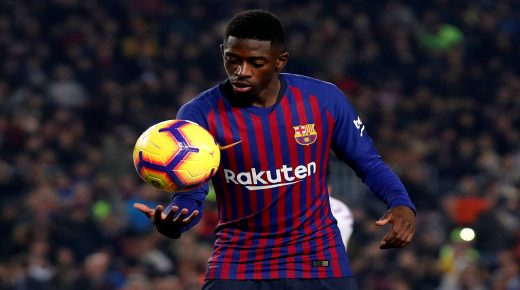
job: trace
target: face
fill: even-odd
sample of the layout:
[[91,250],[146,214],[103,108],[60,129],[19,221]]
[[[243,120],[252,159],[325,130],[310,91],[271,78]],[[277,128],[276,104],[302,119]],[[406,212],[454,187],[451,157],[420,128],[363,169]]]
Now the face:
[[[230,36],[225,44],[221,45],[224,65],[227,75],[232,85],[235,94],[262,97],[266,94],[273,94],[273,91],[278,88],[278,73],[286,64],[288,57],[288,53],[277,47],[271,47],[271,41],[262,41],[250,39],[243,39]],[[274,97],[279,93],[276,90]]]

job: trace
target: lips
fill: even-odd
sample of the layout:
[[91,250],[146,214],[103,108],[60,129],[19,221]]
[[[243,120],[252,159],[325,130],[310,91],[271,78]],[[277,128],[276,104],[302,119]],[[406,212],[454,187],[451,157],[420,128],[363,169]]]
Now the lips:
[[252,86],[249,84],[244,82],[240,82],[236,81],[238,82],[232,82],[232,85],[235,92],[240,93],[248,92],[248,91],[252,90]]

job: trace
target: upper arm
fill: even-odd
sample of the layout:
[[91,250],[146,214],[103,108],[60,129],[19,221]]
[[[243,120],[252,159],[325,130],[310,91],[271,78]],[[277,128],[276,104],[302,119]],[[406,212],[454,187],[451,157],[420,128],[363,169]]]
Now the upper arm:
[[367,132],[367,130],[358,113],[346,96],[336,86],[331,86],[329,95],[328,95],[326,104],[328,113],[331,114],[334,121],[334,128],[332,134],[331,148],[340,158],[346,161],[350,164],[360,158],[366,158],[366,154],[371,154],[373,148],[373,142]]

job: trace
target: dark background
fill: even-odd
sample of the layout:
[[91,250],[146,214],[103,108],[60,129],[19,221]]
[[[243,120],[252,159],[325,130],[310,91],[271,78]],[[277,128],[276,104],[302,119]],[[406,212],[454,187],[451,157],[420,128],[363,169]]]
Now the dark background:
[[[333,158],[330,169],[334,195],[347,202],[356,216],[354,233],[348,248],[361,290],[417,289],[520,289],[520,130],[520,5],[518,1],[444,1],[346,1],[264,0],[260,1],[70,0],[2,0],[0,6],[0,290],[79,289],[115,289],[198,290],[212,244],[212,230],[215,220],[214,201],[208,200],[203,222],[179,240],[169,240],[154,232],[148,220],[130,206],[136,201],[165,204],[170,196],[145,185],[137,177],[131,161],[132,146],[141,132],[156,122],[173,118],[180,105],[225,77],[218,48],[227,19],[244,8],[267,8],[278,14],[286,26],[288,47],[291,57],[286,71],[328,80],[339,86],[355,105],[384,159],[400,175],[418,209],[416,240],[405,249],[380,251],[377,244],[387,230],[378,229],[372,224],[385,210],[346,168]],[[457,231],[464,226],[476,230],[476,240],[462,242]]]

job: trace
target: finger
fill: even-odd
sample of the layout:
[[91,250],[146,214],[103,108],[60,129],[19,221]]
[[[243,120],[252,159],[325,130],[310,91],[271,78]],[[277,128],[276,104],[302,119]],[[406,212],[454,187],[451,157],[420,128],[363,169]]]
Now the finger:
[[388,213],[384,213],[386,214],[374,223],[378,226],[383,226],[387,224],[392,222],[392,216],[391,214],[387,212]]
[[174,221],[174,217],[177,212],[178,212],[179,208],[177,206],[173,206],[168,213],[165,218],[165,221]]
[[385,219],[380,219],[375,222],[376,225],[379,226],[383,226],[389,223],[391,223],[391,219],[389,218],[383,218]]
[[396,225],[398,234],[397,238],[406,244],[410,242],[415,232],[415,223],[405,218],[401,219],[399,219],[399,221]]
[[406,239],[406,245],[408,245],[413,240],[414,232],[410,232],[412,233],[409,233]]
[[159,205],[157,207],[156,205],[155,212],[153,218],[153,220],[154,224],[158,225],[162,223],[163,221],[163,216],[162,218],[163,210],[163,206]]
[[412,240],[415,232],[415,227],[411,225],[407,228],[407,231],[403,233],[403,237],[402,239],[403,241],[402,246],[405,246],[411,243]]
[[133,207],[138,210],[144,214],[149,218],[151,218],[154,214],[154,210],[150,208],[146,205],[141,203],[135,203],[134,202]]
[[395,246],[397,242],[396,237],[397,237],[397,233],[394,229],[394,227],[392,227],[388,232],[383,239],[380,244],[380,248],[384,249],[389,248],[395,247]]
[[189,223],[195,219],[199,214],[199,212],[200,211],[196,210],[192,212],[188,217],[183,220],[184,223]]
[[394,247],[393,240],[393,239],[388,237],[388,234],[380,243],[380,249],[386,249]]
[[410,239],[409,241],[408,238],[402,238],[404,239],[400,239],[400,241],[397,246],[400,247],[404,247],[410,243]]
[[394,240],[393,240],[389,243],[389,247],[395,248],[399,248],[405,246],[407,244],[405,239],[398,236],[396,236]]
[[184,220],[185,218],[185,217],[189,211],[187,208],[183,208],[180,212],[175,218],[173,221],[176,222],[180,220]]
[[410,243],[413,236],[414,231],[414,227],[410,224],[403,221],[399,221],[401,222],[394,223],[390,233],[384,238],[387,238],[383,244],[382,242],[384,248],[394,248],[403,247]]

